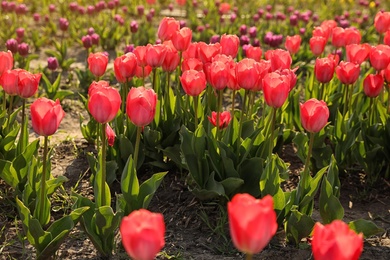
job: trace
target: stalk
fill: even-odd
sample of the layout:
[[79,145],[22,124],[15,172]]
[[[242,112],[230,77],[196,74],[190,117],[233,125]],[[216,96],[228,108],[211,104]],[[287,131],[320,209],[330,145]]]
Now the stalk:
[[22,107],[22,111],[21,128],[22,129],[21,132],[19,142],[21,143],[21,147],[20,154],[24,151],[25,147],[24,146],[24,137],[25,139],[24,133],[25,117],[25,104],[26,102],[24,98],[23,97]]
[[134,155],[133,154],[133,159],[137,170],[137,163],[139,151],[140,140],[142,127],[137,127],[136,139]]
[[310,162],[312,151],[314,140],[314,133],[310,133],[309,148],[307,157],[305,163],[305,167],[301,177],[303,178],[301,179],[304,185],[304,187],[307,187],[306,182],[307,184],[308,178],[308,176],[310,171],[309,166],[310,168]]
[[217,119],[216,123],[217,127],[216,131],[217,140],[221,139],[220,138],[220,135],[222,130],[220,128],[220,119],[222,104],[222,97],[223,95],[222,90],[218,90],[218,96],[217,113]]
[[128,79],[126,79],[126,80],[122,85],[122,90],[121,88],[122,96],[122,105],[121,103],[122,108],[121,108],[123,115],[125,112],[125,103],[127,95]]
[[231,114],[234,118],[235,103],[236,90],[233,90],[232,93],[232,101],[231,110]]
[[37,215],[41,217],[44,215],[45,205],[45,200],[46,192],[45,194],[46,186],[46,180],[47,164],[48,144],[48,137],[46,136],[44,136],[44,142],[43,161],[43,168],[41,177],[40,190],[40,200],[38,204],[39,210],[39,215]]
[[347,108],[348,98],[348,94],[349,88],[348,84],[344,85],[346,86],[345,95],[345,99],[343,109],[343,116],[345,116]]
[[101,188],[102,186],[101,195],[101,202],[103,202],[104,203],[106,199],[105,189],[106,181],[106,133],[105,129],[106,127],[106,123],[102,124],[101,125],[101,137],[102,141],[101,162],[101,170],[102,174],[101,179]]
[[273,147],[274,141],[274,131],[275,127],[276,115],[277,108],[273,107],[272,109],[272,113],[270,129],[270,136],[269,153],[269,158],[271,158],[272,154]]
[[8,117],[6,129],[6,130],[7,135],[9,130],[10,124],[10,119],[12,112],[13,105],[13,101],[14,97],[11,95],[10,94],[9,102],[8,113]]
[[198,96],[193,96],[194,107],[195,121],[195,126],[194,133],[197,130],[198,126]]
[[253,258],[252,257],[253,255],[248,253],[247,255],[246,253],[245,259],[248,260],[252,260]]
[[353,85],[351,85],[350,88],[351,88],[349,92],[349,95],[348,106],[350,109],[352,105],[352,101],[353,89]]
[[249,90],[245,90],[243,104],[242,103],[242,108],[240,118],[239,129],[237,143],[237,151],[238,151],[241,144],[241,134],[242,132],[243,122],[245,119],[245,105],[247,100],[247,96],[249,92]]

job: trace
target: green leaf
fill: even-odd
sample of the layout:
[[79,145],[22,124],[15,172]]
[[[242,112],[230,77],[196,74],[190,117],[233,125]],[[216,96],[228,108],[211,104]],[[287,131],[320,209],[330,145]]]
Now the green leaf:
[[48,191],[47,190],[48,196],[49,196],[54,193],[57,188],[61,186],[64,182],[69,181],[67,180],[69,179],[64,176],[61,175],[53,179],[48,180],[46,183],[47,183],[47,187]]
[[291,214],[287,220],[285,224],[285,226],[286,238],[288,242],[292,242],[296,245],[298,245],[302,238],[309,236],[312,231],[313,228],[315,223],[313,219],[309,216],[301,213],[296,208],[292,208],[294,209],[291,209]]
[[146,209],[149,205],[150,202],[154,195],[154,194],[160,185],[163,179],[168,172],[162,172],[154,174],[153,175],[153,176],[141,184],[139,188],[139,192],[137,200],[138,200],[138,205],[141,207]]
[[359,220],[352,221],[348,223],[348,226],[357,233],[363,233],[364,237],[366,238],[379,233],[384,232],[384,230],[378,227],[376,224],[371,221],[366,220],[362,219],[357,219]]
[[134,210],[135,205],[137,205],[137,201],[138,195],[140,191],[139,181],[138,180],[136,171],[132,157],[133,156],[130,156],[124,168],[121,178],[121,189],[123,196],[123,197],[126,202],[126,207],[122,209],[125,215],[129,214],[132,210]]
[[220,182],[222,185],[225,191],[226,195],[230,197],[231,196],[236,193],[237,190],[244,184],[244,180],[240,179],[242,178],[228,177]]
[[333,195],[333,190],[331,185],[327,179],[328,178],[323,178],[321,186],[321,190],[319,198],[319,208],[320,214],[322,219],[325,224],[331,223],[334,220],[338,219],[342,219],[344,215],[344,210],[340,202],[337,197]]

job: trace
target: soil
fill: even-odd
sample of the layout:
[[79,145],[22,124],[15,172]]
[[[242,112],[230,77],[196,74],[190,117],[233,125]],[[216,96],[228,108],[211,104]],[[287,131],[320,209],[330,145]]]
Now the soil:
[[[234,249],[228,233],[228,223],[226,217],[225,205],[215,201],[200,201],[195,198],[186,185],[186,174],[175,170],[168,173],[152,201],[148,210],[163,213],[166,225],[166,244],[158,259],[243,259],[242,255]],[[368,190],[364,185],[364,175],[357,175],[342,178],[341,197],[341,202],[345,210],[345,216],[343,220],[347,222],[361,218],[372,220],[375,224],[384,229],[383,233],[365,239],[363,253],[361,259],[387,259],[390,254],[390,184],[384,181],[377,189]],[[79,101],[73,100],[67,100],[63,105],[66,111],[66,116],[60,126],[59,130],[50,141],[53,148],[52,169],[52,175],[64,175],[70,180],[64,184],[65,191],[57,195],[68,199],[71,190],[87,195],[92,195],[93,191],[89,183],[90,172],[85,153],[94,151],[94,147],[83,140],[79,128],[79,115],[83,108]],[[0,259],[34,259],[34,248],[23,239],[22,230],[17,211],[12,205],[13,201],[12,192],[5,183],[0,182],[0,227],[4,227],[0,231]],[[305,241],[298,247],[286,244],[283,230],[279,229],[277,233],[268,246],[253,259],[312,259],[310,247]],[[92,244],[78,225],[64,242],[57,253],[57,259],[100,259]],[[302,168],[302,163],[296,155],[293,145],[284,146],[280,156],[290,163],[291,178],[290,182],[285,184],[285,189],[295,185],[299,172]],[[113,259],[129,259],[120,244],[120,238],[118,234],[118,248],[114,255]],[[313,217],[320,220],[319,214],[316,210]],[[37,137],[31,132],[30,140]],[[62,210],[70,206],[65,204]],[[145,171],[144,175],[151,174]]]

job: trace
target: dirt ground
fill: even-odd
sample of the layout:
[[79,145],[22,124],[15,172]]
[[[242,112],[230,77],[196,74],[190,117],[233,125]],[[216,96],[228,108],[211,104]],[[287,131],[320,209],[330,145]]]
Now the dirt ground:
[[[166,225],[166,245],[157,259],[243,259],[242,255],[234,249],[228,234],[228,223],[226,219],[226,212],[222,209],[226,206],[214,201],[208,202],[202,202],[197,200],[187,188],[185,173],[174,171],[168,173],[148,208],[152,211],[163,213]],[[344,222],[361,218],[370,219],[386,231],[381,234],[365,239],[363,253],[361,259],[387,259],[390,255],[390,188],[388,182],[367,193],[359,175],[342,179],[341,200],[345,210]],[[90,172],[86,158],[86,153],[95,149],[82,138],[79,128],[79,116],[82,106],[78,101],[67,100],[63,105],[66,111],[66,115],[58,131],[51,140],[51,145],[54,149],[52,161],[52,175],[65,175],[69,180],[65,185],[65,190],[69,194],[71,189],[84,194],[94,194],[89,184]],[[12,206],[13,200],[11,192],[4,183],[0,183],[1,194],[0,201],[0,234],[0,259],[34,259],[34,250],[27,241],[23,241],[22,229],[15,210]],[[286,244],[284,237],[284,231],[280,229],[270,243],[260,254],[256,255],[254,259],[312,259],[310,248],[305,242],[298,248]],[[99,259],[97,253],[92,244],[78,225],[62,245],[57,253],[57,259]],[[280,156],[291,164],[290,168],[292,180],[296,179],[297,174],[302,167],[302,163],[298,159],[292,146],[285,146]],[[118,249],[112,259],[128,259],[117,236]],[[315,210],[314,217],[319,220],[319,213]],[[31,132],[30,140],[37,137]],[[66,197],[66,193],[60,195]]]

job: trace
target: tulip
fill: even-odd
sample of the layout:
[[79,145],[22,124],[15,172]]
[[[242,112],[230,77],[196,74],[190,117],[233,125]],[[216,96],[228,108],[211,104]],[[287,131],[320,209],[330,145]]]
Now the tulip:
[[276,72],[272,72],[265,75],[262,82],[264,95],[265,100],[268,105],[274,108],[278,108],[282,106],[287,98],[290,90],[290,83],[287,76],[281,74]]
[[67,30],[69,26],[69,23],[67,19],[65,18],[60,18],[59,21],[59,26],[60,30],[64,31],[68,31]]
[[218,125],[217,121],[218,121],[217,117],[218,117],[217,113],[218,114],[219,113],[219,126],[218,128],[221,129],[226,129],[229,124],[232,118],[230,112],[226,111],[220,113],[218,112],[212,111],[212,113],[211,117],[209,116],[208,115],[208,119],[214,127]]
[[184,59],[181,66],[181,70],[184,72],[184,71],[192,69],[195,70],[199,71],[203,71],[203,64],[199,59],[193,58],[186,58],[188,59]]
[[372,66],[373,67],[378,71],[379,71],[386,68],[390,62],[390,46],[384,45],[381,45],[383,44],[371,47],[371,50],[369,56],[370,62]]
[[259,75],[260,77],[259,68],[259,63],[252,59],[245,58],[237,63],[236,67],[236,71],[237,83],[241,88],[248,90],[252,90],[258,86],[259,84]]
[[175,20],[174,18],[168,17],[164,17],[161,21],[158,28],[157,34],[159,39],[163,40],[161,41],[171,40],[172,37],[174,33],[180,30],[180,28],[179,21]]
[[386,45],[390,46],[390,28],[385,34],[384,36],[383,43]]
[[206,81],[206,77],[203,71],[197,71],[195,70],[191,69],[183,72],[182,76],[180,77],[180,81],[184,90],[187,95],[192,96],[198,96],[202,93],[201,92],[205,90],[207,82]]
[[108,61],[108,56],[105,54],[101,52],[97,52],[99,53],[90,53],[88,59],[89,70],[91,71],[94,76],[98,78],[104,75],[105,72],[107,67]]
[[287,36],[286,39],[285,44],[285,48],[292,54],[294,54],[298,52],[300,47],[301,42],[301,38],[300,35],[296,35],[292,36]]
[[197,42],[193,42],[191,43],[190,43],[186,51],[185,50],[182,54],[183,59],[194,58],[200,59],[199,58],[198,50],[199,48],[199,44]]
[[49,99],[43,97],[38,99],[34,101],[30,108],[31,114],[32,126],[34,130],[38,135],[43,136],[48,136],[52,135],[56,132],[58,128],[60,123],[64,117],[65,113],[60,104],[59,100],[58,98],[55,102]]
[[343,47],[345,46],[345,42],[346,38],[345,31],[343,28],[339,27],[334,27],[332,31],[332,45],[337,48]]
[[314,36],[310,38],[309,42],[311,51],[312,51],[313,55],[318,56],[320,56],[323,52],[324,51],[327,40],[326,38],[319,36]]
[[41,78],[41,73],[33,74],[25,70],[19,70],[18,77],[18,95],[23,98],[27,98],[31,97],[37,92],[39,83]]
[[161,67],[164,60],[166,55],[167,49],[165,45],[154,45],[148,44],[146,48],[145,58],[146,64],[152,67],[153,68]]
[[116,137],[115,133],[109,124],[106,124],[106,129],[105,129],[107,140],[107,142],[109,146],[113,146],[115,141],[115,137]]
[[384,80],[383,76],[380,74],[370,74],[364,79],[363,84],[363,89],[365,94],[369,97],[374,98],[378,96],[381,92],[383,90]]
[[300,105],[301,122],[303,127],[307,132],[316,133],[320,131],[320,130],[324,128],[328,121],[329,115],[329,110],[326,103],[320,99],[320,101],[314,98],[313,98]]
[[256,199],[248,194],[236,194],[227,206],[230,232],[234,246],[241,252],[251,255],[258,253],[267,245],[276,232],[277,228],[276,214],[273,207],[273,199],[270,195],[266,195],[263,199]]
[[8,52],[0,52],[0,76],[2,75],[4,71],[11,70],[13,66],[13,56],[11,51],[6,51]]
[[166,55],[164,60],[162,64],[162,69],[167,72],[172,72],[176,69],[180,62],[180,57],[178,52],[172,44],[171,40],[163,43],[165,44],[167,47]]
[[19,71],[22,69],[15,69],[13,70],[7,70],[2,73],[0,79],[0,84],[3,88],[4,92],[11,96],[14,96],[18,94],[18,77]]
[[352,44],[360,44],[362,36],[361,35],[360,31],[356,29],[352,28],[346,28],[344,34],[345,32],[345,46]]
[[136,55],[137,59],[138,66],[145,67],[147,65],[148,65],[146,61],[146,56],[147,48],[149,47],[145,46],[138,46],[134,49],[133,53]]
[[25,57],[29,54],[29,46],[28,44],[23,42],[24,43],[20,43],[18,46],[18,52],[20,56]]
[[327,41],[330,36],[331,30],[329,27],[323,26],[318,26],[313,29],[312,34],[313,37],[322,37],[326,39]]
[[136,210],[123,218],[120,225],[120,232],[123,246],[132,259],[137,260],[153,260],[157,254],[164,247],[165,243],[164,237],[165,233],[165,227],[163,215],[159,213],[153,213],[145,209],[139,209],[141,210]]
[[211,65],[209,69],[210,83],[215,90],[222,90],[227,86],[229,78],[229,73],[227,64],[221,61],[216,61],[211,63]]
[[358,260],[363,250],[363,236],[361,233],[357,235],[354,231],[350,229],[348,225],[340,220],[334,220],[332,223],[325,225],[318,223],[315,224],[313,233],[312,244],[312,250],[314,259],[319,260],[333,259],[336,260]]
[[17,40],[16,40],[12,38],[6,41],[6,46],[7,50],[11,51],[14,54],[18,52],[18,44]]
[[48,69],[53,71],[57,69],[59,66],[59,65],[58,61],[56,57],[49,57],[47,60],[48,66],[47,64]]
[[275,49],[277,50],[270,50],[265,53],[265,55],[266,59],[271,61],[271,70],[273,71],[285,69],[290,69],[292,63],[292,59],[290,54],[288,51],[280,49]]
[[155,115],[156,109],[157,100],[157,96],[153,89],[147,89],[141,86],[137,88],[132,87],[127,97],[126,108],[126,112],[128,116],[133,123],[135,125],[139,127],[143,127],[149,124],[153,121]]
[[246,50],[245,55],[248,59],[249,58],[253,59],[258,62],[261,60],[262,54],[262,49],[259,47],[249,46]]
[[100,81],[96,86],[95,84],[90,87],[89,93],[88,109],[91,114],[98,123],[104,124],[109,122],[113,120],[117,114],[119,110],[121,103],[121,98],[118,90],[106,85],[109,83],[104,83],[104,81]]
[[215,55],[219,54],[221,48],[219,43],[211,44],[207,44],[203,42],[201,42],[198,44],[199,56],[200,60],[204,63],[202,64],[210,63]]
[[118,82],[123,83],[130,80],[135,75],[137,66],[137,58],[135,54],[130,52],[116,58],[114,62],[114,72],[115,76],[118,81]]
[[84,35],[86,36],[82,36],[81,40],[84,48],[87,49],[91,48],[93,44],[92,41],[92,39],[90,35]]
[[337,67],[335,68],[336,74],[339,80],[344,84],[351,84],[355,83],[358,78],[360,74],[360,66],[351,62],[349,62],[341,61]]
[[390,12],[385,12],[379,11],[376,15],[374,21],[374,25],[376,30],[379,34],[383,34],[384,33],[390,29]]
[[221,53],[231,57],[234,58],[236,57],[238,52],[239,46],[239,40],[238,36],[234,35],[227,35],[225,34],[221,36],[220,44],[221,46]]
[[322,83],[327,83],[331,81],[333,77],[335,69],[335,63],[333,59],[331,58],[326,57],[324,58],[317,58],[315,63],[314,70],[315,76],[318,81]]
[[182,52],[188,49],[192,39],[192,31],[190,28],[186,27],[185,27],[175,32],[172,36],[172,42],[177,51]]
[[351,44],[346,46],[346,53],[347,61],[352,62],[359,65],[368,59],[370,53],[371,47],[369,44],[365,43],[363,44]]

